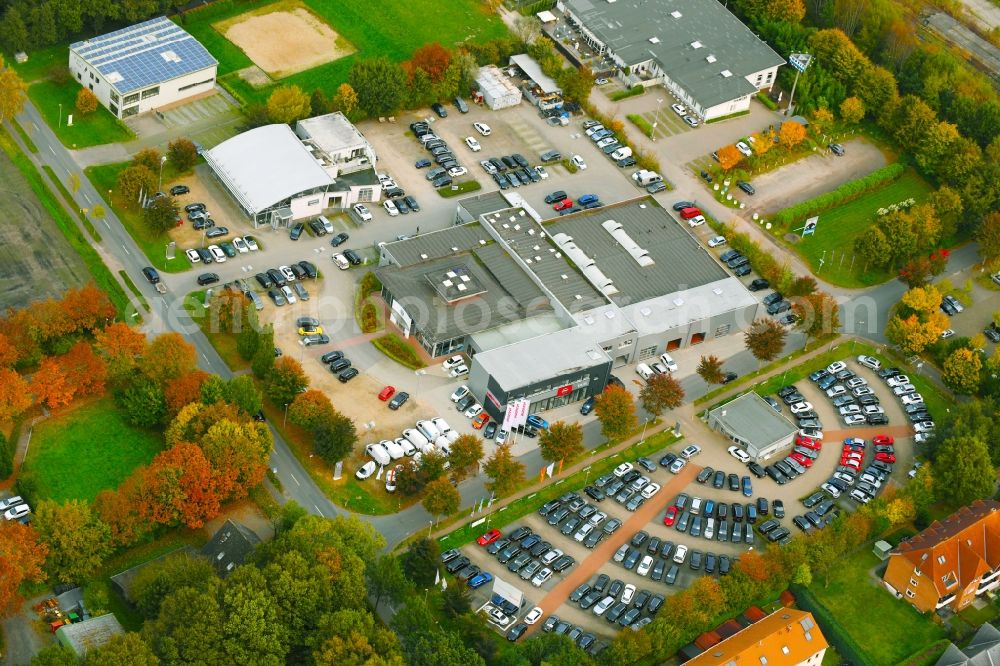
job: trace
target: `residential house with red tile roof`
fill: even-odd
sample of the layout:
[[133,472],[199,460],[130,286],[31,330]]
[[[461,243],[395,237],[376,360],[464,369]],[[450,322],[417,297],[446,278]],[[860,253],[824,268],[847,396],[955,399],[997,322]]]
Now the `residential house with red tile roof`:
[[882,578],[884,586],[898,598],[904,599],[921,612],[935,611],[947,607],[955,611],[962,610],[978,596],[1000,585],[1000,502],[978,500],[971,505],[962,508],[944,520],[935,522],[920,533],[901,543],[889,554],[888,566]]

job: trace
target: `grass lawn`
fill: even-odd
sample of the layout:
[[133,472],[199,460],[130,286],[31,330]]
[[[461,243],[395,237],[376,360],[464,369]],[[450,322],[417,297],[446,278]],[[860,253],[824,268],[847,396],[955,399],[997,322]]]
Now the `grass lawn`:
[[[75,108],[76,95],[80,88],[76,83],[66,84],[57,84],[49,80],[41,80],[30,85],[27,92],[29,96],[50,127],[66,147],[74,149],[103,144],[129,141],[135,137],[131,131],[105,108],[99,104],[96,111],[87,115],[80,114]],[[73,126],[67,126],[68,114],[73,114]],[[62,105],[60,125],[60,104]]]
[[842,206],[820,214],[817,233],[790,246],[810,264],[813,271],[825,281],[840,286],[855,288],[878,284],[891,278],[894,272],[868,267],[863,258],[854,256],[854,241],[873,224],[877,209],[913,197],[920,203],[932,190],[932,186],[910,168],[896,181],[880,189],[868,193]]
[[945,636],[944,630],[903,601],[897,600],[869,578],[869,570],[879,564],[878,558],[865,548],[842,561],[832,572],[825,588],[821,579],[809,587],[814,596],[826,607],[845,630],[876,664],[895,664]]
[[138,466],[149,463],[162,447],[162,439],[160,435],[135,428],[127,424],[110,397],[105,397],[73,409],[65,414],[48,419],[37,425],[34,429],[25,466],[36,480],[39,497],[61,501],[69,499],[93,500],[99,491],[116,487]]
[[[489,12],[480,0],[413,0],[403,3],[382,3],[374,14],[371,3],[366,0],[303,0],[307,6],[357,49],[357,53],[282,79],[280,84],[295,84],[307,92],[320,88],[331,95],[339,84],[345,81],[354,59],[384,56],[397,62],[408,59],[416,48],[436,41],[449,48],[466,41],[481,42],[510,34],[499,17]],[[248,57],[213,28],[211,24],[272,3],[262,0],[238,2],[234,0],[222,0],[183,15],[181,25],[201,42],[219,61],[219,79],[232,93],[246,102],[262,102],[268,96],[270,88],[254,89],[233,73],[252,64]]]
[[28,51],[29,58],[27,62],[18,65],[11,55],[5,55],[5,63],[13,68],[24,81],[29,84],[49,77],[52,68],[57,67],[67,68],[68,59],[68,45],[64,44]]
[[[141,210],[137,206],[125,208],[120,197],[112,196],[107,199],[123,225],[148,258],[154,267],[162,271],[173,273],[189,270],[191,266],[182,250],[178,249],[173,260],[167,260],[165,250],[169,239],[166,233],[156,234],[147,226],[142,218]],[[85,168],[86,175],[100,192],[114,191],[117,187],[117,175],[130,164],[123,162]],[[163,169],[163,182],[168,183],[176,177],[169,163]]]

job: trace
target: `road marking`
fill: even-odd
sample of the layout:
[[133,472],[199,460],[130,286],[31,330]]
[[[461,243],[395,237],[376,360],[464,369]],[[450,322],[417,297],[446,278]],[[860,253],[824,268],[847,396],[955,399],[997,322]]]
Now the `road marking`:
[[127,248],[123,245],[122,246],[122,247],[125,253],[129,255],[130,255],[130,253]]
[[85,191],[83,194],[84,199],[90,204],[93,202]]
[[289,473],[289,475],[294,482],[298,485],[301,486],[301,484],[293,474]]
[[209,363],[210,363],[210,360],[203,352],[202,355],[205,361]]
[[105,225],[109,230],[111,229],[110,225],[106,219],[103,221]]
[[322,516],[325,515],[320,507],[314,504],[314,508],[317,510],[318,514]]
[[53,155],[57,155],[56,154],[54,150],[50,144],[48,147],[50,151]]

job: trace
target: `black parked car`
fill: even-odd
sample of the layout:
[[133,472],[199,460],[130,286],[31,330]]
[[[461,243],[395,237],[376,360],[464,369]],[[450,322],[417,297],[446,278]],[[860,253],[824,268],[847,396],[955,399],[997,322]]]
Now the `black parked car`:
[[431,104],[431,108],[440,118],[444,118],[448,116],[447,110],[442,104],[438,103]]

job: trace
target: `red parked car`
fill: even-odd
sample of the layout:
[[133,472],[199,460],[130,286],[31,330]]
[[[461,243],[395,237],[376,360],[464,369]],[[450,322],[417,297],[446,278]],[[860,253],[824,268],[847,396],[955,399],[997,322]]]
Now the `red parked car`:
[[481,546],[486,546],[498,540],[501,536],[501,532],[497,529],[492,529],[484,534],[477,538],[477,543]]
[[896,458],[894,454],[886,453],[879,453],[875,455],[875,460],[878,461],[887,463],[891,464],[896,462]]
[[822,446],[822,443],[809,437],[799,436],[796,440],[796,444],[810,449],[816,450],[820,450]]
[[667,508],[663,522],[665,526],[673,526],[675,522],[677,515],[679,511],[677,506],[673,505]]
[[378,395],[379,400],[383,401],[387,401],[394,395],[396,390],[393,386],[389,385],[389,386],[384,387]]
[[811,467],[814,461],[799,453],[795,452],[789,456],[807,469]]
[[571,208],[573,205],[573,200],[567,198],[553,204],[553,209],[557,211]]
[[894,445],[894,439],[892,436],[884,435],[878,435],[873,438],[874,445]]
[[698,216],[703,214],[699,208],[693,207],[685,208],[680,211],[681,218],[687,220]]

